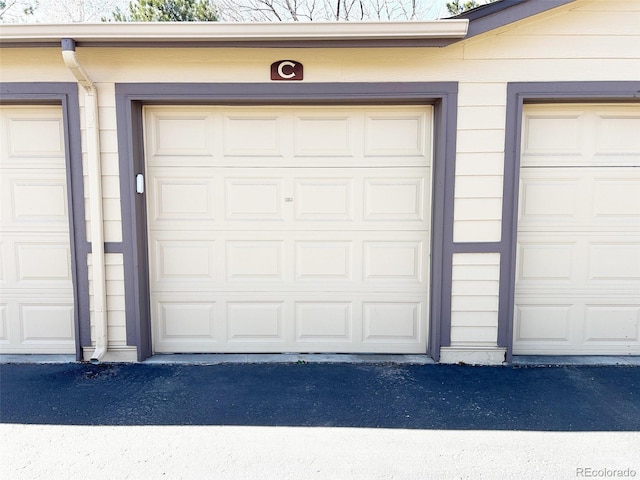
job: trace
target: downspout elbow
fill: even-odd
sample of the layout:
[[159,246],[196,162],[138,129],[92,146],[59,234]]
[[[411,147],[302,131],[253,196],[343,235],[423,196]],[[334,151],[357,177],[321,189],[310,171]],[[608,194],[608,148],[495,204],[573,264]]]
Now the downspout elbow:
[[62,56],[65,66],[69,69],[76,79],[79,84],[84,88],[87,93],[92,94],[96,94],[96,89],[94,84],[85,70],[83,69],[78,60],[75,48],[75,41],[72,39],[62,39]]
[[107,352],[107,350],[106,346],[98,346],[93,353],[90,358],[90,363],[95,364],[99,364]]

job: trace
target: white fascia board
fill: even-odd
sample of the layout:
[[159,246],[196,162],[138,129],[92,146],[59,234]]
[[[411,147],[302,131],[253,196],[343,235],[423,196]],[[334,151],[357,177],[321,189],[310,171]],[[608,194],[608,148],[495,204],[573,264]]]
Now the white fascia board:
[[4,44],[17,43],[47,43],[58,42],[65,38],[70,38],[78,42],[100,43],[175,42],[205,41],[210,42],[276,41],[285,42],[307,41],[372,40],[456,39],[461,39],[466,35],[469,23],[467,19],[416,22],[299,22],[243,23],[207,22],[153,22],[53,24],[4,24],[0,29],[0,42]]

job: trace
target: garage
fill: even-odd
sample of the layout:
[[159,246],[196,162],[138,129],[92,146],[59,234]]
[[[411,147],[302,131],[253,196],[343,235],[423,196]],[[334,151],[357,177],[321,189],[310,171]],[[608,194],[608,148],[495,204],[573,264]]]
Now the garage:
[[425,353],[427,340],[432,136],[432,107],[419,106],[347,106],[251,107],[147,106],[144,112],[150,296],[154,352],[344,352]]
[[619,355],[640,353],[640,219],[640,109],[637,104],[565,104],[561,105],[525,105],[522,126],[519,215],[518,219],[513,353],[523,355],[549,354],[556,355]]
[[615,0],[615,9],[590,0],[500,0],[450,18],[389,22],[161,22],[105,22],[97,24],[6,24],[1,31],[2,179],[1,343],[4,353],[75,353],[76,360],[140,362],[158,354],[203,353],[288,353],[417,354],[441,363],[492,364],[553,361],[550,356],[565,355],[563,362],[581,363],[581,356],[640,356],[640,105],[638,101],[638,1]]
[[1,353],[75,353],[74,324],[74,302],[71,263],[64,134],[62,108],[54,106],[1,106],[0,111],[0,130],[2,134],[0,154],[0,188],[2,195],[0,214],[0,348]]

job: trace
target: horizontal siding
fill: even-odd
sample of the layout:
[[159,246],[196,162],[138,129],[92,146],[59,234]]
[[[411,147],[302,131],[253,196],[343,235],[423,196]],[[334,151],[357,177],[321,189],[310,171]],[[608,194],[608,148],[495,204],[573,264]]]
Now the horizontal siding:
[[117,177],[119,173],[119,159],[117,153],[102,153],[101,160],[102,174],[106,176],[113,176]]
[[[126,328],[124,275],[123,260],[123,254],[105,254],[105,260],[106,290],[107,296],[106,300],[108,316],[108,334],[110,346],[122,346],[126,345]],[[89,276],[90,303],[91,317],[91,338],[95,339],[94,331],[95,329],[94,322],[93,291],[94,293],[92,262],[92,255],[88,254]]]
[[[519,35],[516,42],[505,42],[503,36],[488,41],[466,46],[464,55],[465,59],[535,59],[543,58],[548,59],[580,59],[584,58],[591,59],[601,58],[605,59],[613,57],[618,58],[637,58],[638,52],[638,36],[633,35],[619,36],[604,36],[586,35],[580,36],[548,35]],[[555,44],[556,48],[552,48]]]
[[[460,109],[467,107],[481,107],[486,106],[502,108],[506,108],[506,104],[507,86],[505,82],[492,82],[494,83],[466,81],[459,86],[458,97],[458,104]],[[476,124],[474,128],[479,127]],[[501,127],[503,129],[504,123]]]
[[457,242],[488,242],[499,241],[501,229],[501,220],[496,220],[483,219],[474,221],[464,220],[457,220],[454,229],[454,240]]
[[502,127],[492,129],[486,128],[481,122],[474,127],[466,130],[459,129],[457,137],[457,152],[469,153],[486,152],[503,152],[504,148],[504,131]]
[[460,97],[458,113],[457,155],[456,170],[454,214],[454,242],[465,242],[499,241],[500,237],[503,181],[504,155],[504,129],[506,106],[506,85],[476,83],[460,84]]
[[[473,104],[458,107],[458,130],[463,131],[476,130],[480,124],[483,128],[483,131],[490,130],[494,130],[501,131],[505,125],[505,119],[506,107],[501,105],[481,105]],[[502,151],[500,147],[497,151]]]
[[454,215],[453,238],[456,242],[494,242],[500,240],[502,209],[502,175],[479,175],[457,175],[456,180]]
[[451,346],[496,346],[497,328],[491,327],[475,327],[471,326],[457,327],[452,327],[451,336],[452,342]]
[[[602,0],[588,0],[580,3],[576,8],[577,11],[583,10],[586,11],[597,11],[602,13],[609,11],[634,12],[640,12],[640,4],[635,0],[607,0],[603,3]],[[613,23],[609,23],[609,26],[616,25]],[[604,3],[607,6],[603,6]]]
[[119,222],[121,217],[120,214],[120,202],[119,198],[105,198],[103,201],[103,214],[105,222],[110,221]]
[[[638,35],[638,25],[640,25],[640,3],[626,0],[618,3],[614,0],[597,0],[591,4],[584,2],[573,9],[570,15],[563,14],[552,16],[546,16],[543,21],[529,21],[521,27],[508,32],[509,36],[528,35],[548,35],[551,31],[556,35],[561,35],[566,37],[575,36],[620,36]],[[597,22],[593,22],[594,12],[597,12]],[[619,12],[625,12],[622,17]]]
[[456,194],[456,198],[500,198],[501,196],[503,185],[502,180],[502,176],[492,175],[476,175],[474,176],[458,176],[456,179],[456,185],[457,189]]
[[[410,61],[402,62],[407,50],[390,49],[379,55],[376,50],[366,55],[356,49],[336,49],[333,53],[334,60],[324,65],[318,64],[315,57],[306,50],[296,50],[299,62],[318,67],[305,72],[305,81],[314,82],[366,82],[419,81],[430,82],[455,81],[463,83],[497,83],[511,81],[578,81],[637,80],[638,62],[636,58],[617,58],[614,51],[606,58],[589,56],[587,48],[580,58],[554,58],[551,52],[539,54],[541,58],[487,59],[468,59],[462,62],[462,57],[446,59],[433,58],[429,50],[417,58],[414,50]],[[122,64],[116,71],[103,73],[109,80],[118,83],[144,82],[183,83],[187,77],[190,82],[237,82],[239,77],[247,82],[263,82],[268,81],[263,61],[251,60],[250,51],[221,49],[216,51],[216,70],[193,66],[203,61],[198,49],[177,49],[170,51],[176,55],[176,59],[165,59],[173,68],[157,68],[146,59],[141,57],[141,50],[131,51],[121,57]],[[0,65],[3,71],[3,81],[32,81],[35,77],[44,80],[40,68],[29,67],[25,70],[15,70],[4,58]],[[262,52],[263,58],[279,58],[282,51],[266,49]],[[62,69],[58,73],[52,72],[52,77],[63,77],[58,81],[69,81],[69,72]],[[153,49],[148,56],[157,59],[157,50]],[[241,63],[247,63],[249,68],[237,68]],[[497,44],[492,50],[499,50],[504,44]],[[14,49],[3,49],[3,57],[9,52]],[[508,42],[517,42],[517,37],[511,37]],[[25,54],[32,50],[15,49]],[[99,56],[99,49],[91,49]]]
[[502,203],[500,198],[490,197],[492,198],[459,198],[455,200],[456,219],[463,223],[467,221],[477,221],[478,212],[484,212],[483,218],[479,221],[499,221],[501,217],[500,213]]
[[453,259],[452,306],[451,329],[451,346],[497,346],[497,340],[499,277],[500,256],[496,253],[490,254],[454,254]]
[[62,61],[61,53],[59,48],[2,48],[2,52],[0,56],[0,71],[2,71],[2,82],[30,82],[37,81],[60,82],[73,82],[73,77]]
[[[110,83],[98,85],[99,99],[99,116],[101,160],[103,210],[103,221],[104,237],[106,242],[122,242],[122,233],[120,199],[119,161],[117,139],[117,127],[115,105],[115,86]],[[90,221],[90,213],[89,190],[87,174],[86,129],[82,128],[83,146],[83,162],[85,197],[86,225],[87,237],[91,242]],[[82,126],[86,125],[84,104],[85,98],[82,94],[80,97]]]
[[[117,132],[114,130],[107,130],[101,126],[100,140],[101,142],[101,153],[117,153],[118,149],[117,144]],[[109,108],[110,111],[114,109]]]
[[494,152],[484,153],[469,152],[465,153],[458,153],[456,157],[456,175],[460,177],[482,175],[487,175],[497,177],[503,175],[504,163],[504,156],[503,152]]
[[[107,332],[109,340],[109,348],[126,346],[126,341],[116,341],[113,339],[122,338],[126,338],[126,327],[122,326],[112,326],[110,325]],[[91,334],[92,338],[95,338],[95,329],[92,324],[91,330]]]
[[[112,84],[107,84],[101,87],[109,92],[109,94],[103,93],[100,98],[99,121],[100,126],[103,131],[115,132],[117,128],[116,121],[116,107],[108,104],[113,102],[115,94]],[[104,97],[104,101],[101,101]]]

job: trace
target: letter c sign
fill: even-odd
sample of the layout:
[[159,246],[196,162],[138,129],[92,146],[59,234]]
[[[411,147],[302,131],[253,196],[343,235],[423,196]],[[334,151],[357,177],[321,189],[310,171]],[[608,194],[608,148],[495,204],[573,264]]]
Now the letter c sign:
[[271,66],[271,80],[278,81],[298,81],[303,80],[303,65],[299,62],[291,60],[282,60],[273,63]]

